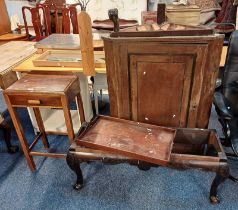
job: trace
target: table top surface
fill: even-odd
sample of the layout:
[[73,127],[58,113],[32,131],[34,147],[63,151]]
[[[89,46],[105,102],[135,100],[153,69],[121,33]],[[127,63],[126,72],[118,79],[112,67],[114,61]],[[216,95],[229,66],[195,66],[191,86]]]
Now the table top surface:
[[[32,60],[34,60],[43,54],[34,54],[20,64],[13,69],[14,71],[18,72],[22,72],[39,71],[47,71],[64,72],[70,72],[79,73],[83,72],[83,68],[75,67],[38,67],[33,64]],[[106,68],[104,67],[102,68],[95,68],[96,73],[106,73]]]
[[[63,50],[70,49],[80,49],[80,39],[78,34],[51,34],[51,35],[35,44],[37,45],[34,46],[38,49],[65,49]],[[93,42],[94,48],[102,48],[103,46],[103,42],[100,36],[101,36],[100,34],[96,33],[94,33],[93,36],[94,41]]]
[[27,35],[25,34],[20,34],[6,33],[8,34],[4,34],[0,36],[0,41],[6,41],[15,40],[19,40],[19,39],[23,40],[24,38],[27,39]]
[[49,74],[26,74],[26,75],[21,78],[21,79],[17,81],[6,90],[6,92],[20,92],[24,91],[29,92],[38,92],[45,93],[43,92],[49,93],[64,92],[69,86],[73,81],[77,80],[77,76],[72,74],[63,75],[59,75],[53,74],[55,75]]
[[4,74],[5,71],[11,70],[15,66],[36,52],[36,49],[34,48],[35,42],[25,41],[11,41],[13,42],[9,42],[0,46],[0,74]]

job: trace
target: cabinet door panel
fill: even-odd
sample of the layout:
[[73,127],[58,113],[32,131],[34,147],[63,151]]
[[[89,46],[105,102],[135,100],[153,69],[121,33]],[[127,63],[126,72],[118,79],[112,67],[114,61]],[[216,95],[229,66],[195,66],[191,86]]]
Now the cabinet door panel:
[[188,109],[189,105],[189,100],[191,93],[191,76],[193,69],[193,56],[180,56],[172,55],[168,56],[164,55],[133,55],[130,60],[131,62],[130,74],[131,78],[131,94],[132,104],[131,102],[132,119],[138,121],[167,126],[186,126],[187,122]]

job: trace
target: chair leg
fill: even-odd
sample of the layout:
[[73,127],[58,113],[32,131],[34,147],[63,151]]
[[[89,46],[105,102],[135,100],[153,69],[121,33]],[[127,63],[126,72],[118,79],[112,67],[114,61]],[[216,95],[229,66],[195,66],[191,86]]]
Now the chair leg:
[[236,139],[232,139],[230,140],[231,142],[231,147],[235,155],[238,157],[238,140]]
[[80,167],[80,163],[81,163],[80,159],[77,158],[74,154],[69,151],[66,158],[66,161],[71,170],[72,170],[76,173],[77,177],[76,183],[74,184],[73,188],[76,190],[80,190],[83,186],[83,176],[82,171]]
[[95,105],[96,115],[100,114],[99,113],[98,100],[98,94],[97,90],[94,90],[94,99]]
[[19,147],[15,145],[12,145],[11,142],[11,129],[10,125],[6,124],[8,123],[2,122],[0,125],[0,127],[3,131],[4,138],[8,151],[8,153],[12,153],[10,154],[16,153],[19,149]]

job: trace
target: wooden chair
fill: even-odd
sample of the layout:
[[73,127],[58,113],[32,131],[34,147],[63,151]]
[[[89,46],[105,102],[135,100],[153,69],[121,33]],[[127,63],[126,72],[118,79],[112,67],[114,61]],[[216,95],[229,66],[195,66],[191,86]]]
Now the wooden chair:
[[0,105],[1,103],[0,110],[0,128],[1,136],[5,142],[5,145],[6,143],[8,153],[14,153],[18,151],[18,146],[14,145],[11,144],[11,127],[9,123],[5,120],[2,113],[6,111],[7,109],[7,107],[4,101],[2,91],[0,88]]
[[237,5],[236,3],[235,5],[233,0],[223,0],[221,7],[222,7],[218,14],[217,13],[217,17],[215,21],[215,31],[218,33],[226,34],[225,35],[224,45],[227,46],[228,44],[231,33],[236,30],[236,19]]
[[[77,5],[78,4],[66,6],[68,5],[59,6],[51,4],[50,5],[46,4],[37,4],[37,6],[32,8],[33,7],[24,7],[23,6],[22,11],[24,22],[24,24],[28,38],[30,39],[31,35],[29,34],[27,18],[26,19],[27,13],[27,11],[30,12],[33,26],[36,34],[35,41],[39,41],[43,39],[53,33],[60,33],[69,34],[71,31],[71,24],[73,33],[77,34],[78,32],[77,15],[77,11],[76,7]],[[43,20],[43,24],[40,16],[44,16],[42,18]]]
[[4,0],[0,0],[0,45],[10,41],[24,40],[28,39],[27,38],[26,34],[20,34],[12,33],[11,28],[11,24],[9,16],[7,10],[6,5]]
[[12,153],[10,154],[16,153],[19,149],[17,145],[12,145],[11,142],[11,128],[9,124],[5,122],[2,116],[2,114],[0,114],[0,129],[3,133],[3,137],[7,147],[8,153]]

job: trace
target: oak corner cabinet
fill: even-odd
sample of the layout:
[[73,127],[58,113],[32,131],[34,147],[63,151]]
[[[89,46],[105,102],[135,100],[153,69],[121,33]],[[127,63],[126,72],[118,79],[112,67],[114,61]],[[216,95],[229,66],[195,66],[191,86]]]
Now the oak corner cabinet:
[[176,127],[207,128],[212,104],[216,80],[218,72],[224,37],[221,35],[197,36],[143,37],[104,37],[104,42],[110,103],[111,116],[142,122],[150,123],[162,126]]

